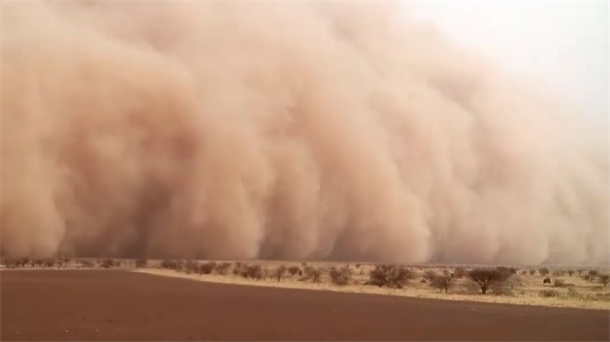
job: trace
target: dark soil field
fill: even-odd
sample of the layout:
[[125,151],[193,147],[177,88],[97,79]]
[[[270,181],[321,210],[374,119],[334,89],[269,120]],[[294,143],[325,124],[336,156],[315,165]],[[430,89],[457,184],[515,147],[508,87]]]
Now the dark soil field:
[[18,340],[105,340],[133,341],[138,340],[419,340],[550,340],[573,341],[610,340],[610,311],[603,311],[476,303],[357,294],[217,284],[162,277],[125,271],[84,270],[76,271],[31,271],[2,271],[0,275],[1,291],[1,341]]

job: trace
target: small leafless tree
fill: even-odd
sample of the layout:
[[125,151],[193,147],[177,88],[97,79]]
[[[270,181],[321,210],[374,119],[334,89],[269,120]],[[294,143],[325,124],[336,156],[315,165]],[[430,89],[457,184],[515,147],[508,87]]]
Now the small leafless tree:
[[486,294],[489,287],[495,283],[503,283],[511,277],[511,273],[504,271],[496,269],[486,268],[477,268],[472,270],[468,274],[468,278],[475,282],[479,285],[482,294]]
[[573,270],[567,270],[566,272],[570,277],[574,275],[575,273],[575,271]]
[[148,260],[144,259],[139,259],[135,261],[135,267],[138,268],[146,268],[148,264]]
[[594,278],[600,273],[596,270],[591,270],[587,273],[592,277],[590,278]]
[[438,274],[429,279],[429,285],[434,288],[438,289],[441,291],[445,291],[446,294],[452,285],[453,276],[451,274],[445,273],[443,274]]
[[550,272],[548,268],[544,267],[542,269],[541,267],[538,271],[540,275],[545,276],[549,274]]

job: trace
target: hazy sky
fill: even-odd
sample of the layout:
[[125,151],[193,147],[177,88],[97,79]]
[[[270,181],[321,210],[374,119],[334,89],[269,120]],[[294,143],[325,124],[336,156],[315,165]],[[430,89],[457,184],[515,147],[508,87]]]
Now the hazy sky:
[[513,70],[524,70],[555,86],[568,98],[584,108],[583,116],[606,123],[609,116],[609,32],[609,1],[583,1],[431,1],[409,2],[421,16],[431,19],[460,41],[472,46]]

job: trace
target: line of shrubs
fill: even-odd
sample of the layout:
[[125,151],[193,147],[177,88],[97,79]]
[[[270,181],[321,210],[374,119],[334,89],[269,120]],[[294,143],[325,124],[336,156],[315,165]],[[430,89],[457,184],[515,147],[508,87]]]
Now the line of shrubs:
[[[318,268],[302,263],[301,267],[280,265],[270,270],[264,269],[261,265],[255,264],[250,265],[239,262],[234,263],[210,261],[206,262],[174,260],[163,260],[160,264],[161,268],[180,271],[190,274],[198,274],[205,275],[214,273],[221,275],[233,274],[244,278],[258,280],[268,278],[274,279],[278,282],[287,278],[295,278],[300,281],[321,282],[322,276],[326,272],[331,283],[338,286],[344,286],[353,282],[354,269],[348,265],[342,267]],[[513,289],[519,285],[519,280],[512,276],[519,274],[526,274],[527,270],[520,271],[513,267],[500,267],[478,268],[467,271],[462,267],[457,267],[451,270],[445,269],[438,273],[431,269],[425,270],[421,282],[446,293],[456,285],[456,280],[463,278],[470,280],[472,285],[476,285],[482,294],[486,294],[490,290],[496,294],[511,294]],[[124,267],[127,261],[116,259],[107,259],[101,260],[60,258],[38,259],[23,258],[17,259],[0,258],[0,263],[7,268],[23,268],[32,267],[63,268],[69,265],[81,268],[91,268],[95,267],[108,268]],[[369,273],[369,278],[364,285],[401,289],[416,277],[412,269],[397,265],[375,265]],[[584,280],[591,281],[597,279],[605,287],[610,281],[610,274],[601,274],[596,270],[590,270],[585,274],[584,270],[556,270],[552,274],[558,276],[579,273]],[[574,284],[568,283],[561,279],[555,279],[552,287],[561,288],[573,288]],[[133,266],[137,268],[145,268],[150,265],[147,259],[138,259],[133,262]],[[552,273],[548,268],[542,267],[537,270],[539,274],[545,276]],[[551,290],[544,290],[539,296],[548,297],[555,296]],[[551,283],[550,278],[546,277],[545,282]],[[534,274],[535,270],[531,269],[529,274]],[[360,268],[360,264],[356,264],[355,268]]]

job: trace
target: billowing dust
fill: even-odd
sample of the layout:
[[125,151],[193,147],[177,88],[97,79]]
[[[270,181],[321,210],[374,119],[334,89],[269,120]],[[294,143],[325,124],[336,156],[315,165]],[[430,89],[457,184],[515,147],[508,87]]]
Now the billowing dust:
[[583,125],[577,108],[562,104],[563,99],[540,88],[527,76],[506,75],[491,63],[457,47],[431,25],[415,21],[395,4],[286,2],[282,3],[117,1],[41,2],[3,2],[1,6],[1,98],[1,250],[3,255],[44,257],[55,255],[199,258],[325,259],[400,262],[527,263],[557,262],[574,263],[599,262],[608,258],[609,164],[606,129]]

